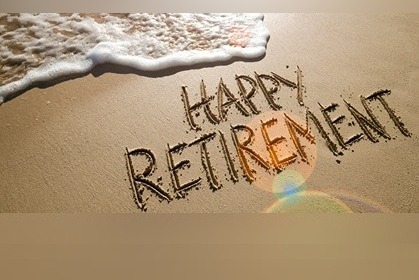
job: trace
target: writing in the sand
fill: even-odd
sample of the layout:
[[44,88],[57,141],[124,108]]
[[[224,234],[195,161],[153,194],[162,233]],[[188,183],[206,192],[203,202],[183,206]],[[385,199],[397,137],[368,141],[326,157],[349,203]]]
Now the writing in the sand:
[[[203,185],[215,191],[223,187],[215,171],[221,169],[226,170],[227,180],[235,183],[239,182],[239,173],[242,173],[244,178],[251,183],[255,181],[257,176],[264,172],[280,172],[294,162],[309,164],[308,145],[315,145],[315,131],[317,131],[318,140],[324,143],[335,156],[342,156],[344,150],[361,139],[366,138],[373,143],[377,143],[380,137],[387,139],[392,138],[371,108],[374,105],[379,105],[388,115],[402,135],[410,136],[409,132],[389,104],[386,96],[392,93],[389,89],[380,90],[366,96],[360,96],[361,108],[357,108],[345,100],[341,102],[359,126],[359,132],[351,136],[342,135],[339,128],[346,116],[342,115],[333,116],[334,111],[340,106],[337,102],[326,105],[318,104],[318,108],[310,108],[305,103],[304,97],[305,89],[302,82],[302,72],[297,66],[295,83],[275,73],[234,76],[239,94],[235,94],[221,78],[214,96],[208,94],[204,80],[199,86],[199,93],[191,94],[186,86],[181,87],[181,97],[188,130],[195,131],[196,137],[187,141],[182,141],[175,144],[167,143],[165,149],[166,159],[161,160],[165,166],[165,172],[170,173],[170,184],[164,184],[161,176],[156,180],[152,179],[157,167],[157,159],[153,151],[146,148],[126,149],[126,157],[128,173],[136,203],[140,209],[147,211],[145,192],[156,197],[161,201],[171,202],[174,198],[180,199],[185,197],[189,191]],[[263,112],[252,100],[259,95],[272,111],[281,112],[273,117],[261,120],[256,127],[245,124],[230,123],[228,131],[219,130],[220,124],[228,122],[228,109],[235,110],[245,118],[258,115]],[[305,110],[305,117],[303,122],[294,118],[291,114],[287,113],[275,97],[282,88],[287,88],[293,91],[296,105]],[[201,174],[191,173],[192,177],[187,180],[181,178],[183,173],[191,168],[191,161],[182,154],[186,150],[193,150],[198,153],[200,158]],[[273,132],[281,121],[285,126],[284,135],[275,137]],[[263,145],[251,146],[257,133],[261,134]],[[278,147],[288,142],[292,148],[286,153],[280,153]],[[206,126],[207,131],[197,123],[197,118],[206,120],[211,124]],[[211,153],[215,153],[223,159],[214,164]],[[216,144],[219,150],[210,152],[208,147]],[[331,132],[332,138],[322,123],[324,122]],[[135,166],[140,159],[142,168]],[[322,115],[322,122],[317,115]],[[228,138],[232,142],[228,145]],[[237,164],[235,158],[239,158]]]

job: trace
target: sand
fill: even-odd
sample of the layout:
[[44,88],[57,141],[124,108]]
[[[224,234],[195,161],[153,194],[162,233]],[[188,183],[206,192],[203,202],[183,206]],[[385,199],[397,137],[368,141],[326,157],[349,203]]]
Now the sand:
[[[265,21],[271,35],[265,57],[258,60],[218,65],[202,65],[189,69],[174,69],[145,76],[137,71],[109,65],[98,68],[86,76],[32,89],[0,106],[0,212],[185,212],[343,212],[419,212],[417,173],[419,101],[415,91],[419,87],[418,26],[419,17],[415,15],[396,15],[266,14]],[[235,75],[245,75],[255,79],[255,73],[268,75],[272,72],[297,84],[297,66],[302,71],[301,90],[304,106],[297,101],[298,90],[282,84],[279,92],[273,94],[275,103],[283,108],[275,112],[260,89],[252,100],[262,113],[256,116],[244,105],[250,116],[245,116],[232,104],[225,116],[226,120],[217,125],[211,124],[202,108],[195,120],[201,131],[192,130],[186,118],[181,86],[186,86],[191,103],[198,101],[200,84],[204,80],[208,96],[215,96],[221,78],[235,96],[239,96]],[[296,160],[285,167],[282,173],[295,169],[303,178],[303,185],[293,190],[298,198],[291,202],[288,196],[271,192],[275,178],[249,158],[249,165],[256,170],[256,181],[249,183],[241,166],[230,131],[232,126],[249,124],[255,127],[256,140],[253,147],[262,158],[271,161],[258,124],[277,117],[279,131],[269,127],[271,139],[282,136],[286,139],[273,148],[279,154],[296,155]],[[345,101],[368,117],[359,96],[366,97],[380,90],[389,90],[383,99],[397,118],[392,118],[378,98],[367,102],[380,124],[384,126],[389,139],[380,136],[368,127],[376,143],[366,135],[342,148],[321,110],[319,103],[324,107],[336,102],[336,110],[327,114],[333,119],[340,115],[346,116],[336,127],[345,141],[363,132],[359,124],[346,106]],[[154,182],[161,181],[161,189],[171,197],[169,202],[145,187],[141,202],[133,192],[126,152],[139,148],[151,150],[156,160],[156,168],[150,179]],[[179,171],[181,184],[201,177],[199,185],[184,192],[174,190],[166,158],[167,145],[174,146],[181,142],[189,143],[207,133],[216,133],[206,147],[219,189],[211,189],[208,161],[202,160],[199,143],[185,148],[182,154],[173,153],[174,162],[189,159],[191,167]],[[314,145],[298,133],[302,146],[307,152],[308,165],[303,159],[284,124],[284,113],[304,128],[307,109],[315,115],[341,155],[334,155],[313,122],[309,123],[310,132],[315,138]],[[219,131],[224,135],[237,177],[228,169],[221,145]],[[212,111],[218,116],[216,97],[210,104]],[[148,164],[144,157],[133,157],[137,164]]]

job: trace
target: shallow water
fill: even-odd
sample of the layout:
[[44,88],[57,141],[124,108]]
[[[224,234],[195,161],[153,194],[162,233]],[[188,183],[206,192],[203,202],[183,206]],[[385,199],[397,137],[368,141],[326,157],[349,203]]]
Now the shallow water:
[[259,14],[54,14],[0,14],[0,104],[10,93],[26,89],[37,82],[41,82],[68,75],[88,72],[97,64],[110,63],[131,67],[144,71],[155,71],[178,66],[187,66],[205,62],[217,62],[226,61],[232,58],[254,58],[264,55],[269,34],[263,23],[263,16]]

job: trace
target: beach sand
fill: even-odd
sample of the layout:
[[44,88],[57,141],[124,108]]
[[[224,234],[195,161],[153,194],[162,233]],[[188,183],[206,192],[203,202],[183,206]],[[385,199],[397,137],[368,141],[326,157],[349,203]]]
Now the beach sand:
[[[143,212],[136,203],[127,166],[126,149],[147,148],[155,154],[156,168],[151,178],[155,182],[161,177],[162,188],[174,198],[169,202],[161,199],[147,188],[142,195],[147,212],[264,212],[268,211],[331,212],[419,212],[418,194],[419,114],[419,99],[416,91],[419,87],[418,15],[267,14],[264,21],[270,33],[266,55],[259,60],[219,65],[196,66],[191,69],[175,69],[144,75],[132,69],[107,65],[98,68],[86,76],[30,90],[0,106],[0,212]],[[309,164],[303,163],[296,149],[297,160],[282,171],[297,170],[305,179],[297,194],[303,201],[290,202],[271,191],[274,178],[249,159],[249,163],[259,176],[267,178],[267,183],[259,184],[260,179],[250,184],[244,177],[231,135],[231,125],[257,123],[268,120],[272,116],[283,118],[285,113],[304,127],[307,108],[315,115],[342,155],[335,156],[311,121],[309,128],[316,141],[314,146],[300,136],[310,154]],[[273,72],[297,84],[297,66],[302,72],[303,97],[304,107],[297,102],[297,90],[281,85],[281,90],[274,94],[275,100],[282,108],[274,114],[260,89],[252,100],[267,119],[261,119],[261,115],[243,116],[234,105],[229,108],[225,121],[217,125],[211,124],[202,109],[195,118],[202,131],[190,130],[181,96],[182,86],[186,86],[192,103],[198,101],[200,84],[204,80],[208,96],[214,96],[221,78],[235,96],[239,96],[235,75],[255,76],[254,72],[269,75]],[[359,97],[365,97],[380,90],[388,90],[392,93],[382,96],[408,132],[397,126],[379,99],[368,101],[369,106],[390,137],[386,139],[367,127],[380,142],[375,143],[366,136],[342,149],[323,115],[319,103],[324,107],[334,103],[339,105],[330,115],[332,119],[340,115],[346,116],[337,126],[345,141],[363,131],[345,104],[345,101],[368,117]],[[216,137],[208,145],[212,167],[222,187],[214,192],[211,188],[201,161],[199,145],[191,145],[181,154],[173,154],[175,161],[190,159],[191,167],[179,171],[183,183],[201,177],[201,184],[182,194],[174,191],[166,159],[167,144],[173,146],[182,142],[189,143],[203,135],[216,132]],[[238,182],[233,182],[225,160],[219,146],[219,131],[223,133],[238,176]],[[279,126],[277,137],[284,136],[291,148],[292,142],[287,129]],[[258,154],[266,158],[270,158],[265,146],[256,141]],[[217,112],[217,97],[210,104],[213,111]],[[254,132],[261,139],[261,130]]]

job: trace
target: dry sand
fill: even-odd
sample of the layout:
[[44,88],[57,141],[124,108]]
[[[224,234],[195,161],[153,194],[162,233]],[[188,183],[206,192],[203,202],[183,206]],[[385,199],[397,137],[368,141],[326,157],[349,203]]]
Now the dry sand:
[[[148,197],[147,212],[264,212],[272,206],[284,211],[418,212],[418,178],[419,128],[418,99],[416,91],[419,87],[418,16],[305,14],[291,15],[266,14],[265,21],[271,35],[265,58],[258,61],[243,62],[185,70],[166,75],[157,73],[147,77],[133,71],[116,67],[103,67],[84,77],[66,81],[49,87],[32,89],[0,107],[0,212],[140,212],[134,199],[126,165],[126,149],[146,148],[152,150],[156,158],[156,169],[152,177],[155,182],[161,176],[163,189],[175,197],[165,155],[167,144],[174,145],[180,142],[190,142],[206,133],[220,131],[224,134],[238,174],[238,183],[233,183],[219,147],[209,143],[208,147],[214,171],[223,187],[216,191],[211,190],[201,162],[198,145],[187,148],[182,155],[174,154],[175,161],[189,159],[192,167],[180,171],[182,183],[201,176],[202,182],[198,189],[192,188],[183,198],[160,202],[148,189],[143,192],[144,198]],[[261,116],[242,116],[233,105],[229,110],[226,121],[216,126],[206,121],[203,109],[196,119],[202,130],[198,132],[191,130],[186,120],[184,106],[181,99],[182,87],[186,85],[191,101],[198,101],[200,81],[204,80],[208,95],[214,95],[221,77],[235,96],[238,90],[234,75],[269,74],[273,72],[296,83],[297,64],[303,73],[304,103],[318,119],[333,142],[338,143],[320,110],[319,102],[323,107],[335,102],[340,106],[330,114],[333,119],[341,114],[345,116],[341,124],[336,125],[345,140],[362,131],[352,115],[345,105],[345,100],[366,115],[359,96],[367,96],[381,89],[392,90],[384,98],[412,135],[407,138],[395,124],[378,99],[368,103],[377,118],[392,138],[387,140],[372,133],[380,142],[374,143],[365,136],[348,146],[341,156],[334,156],[312,122],[309,126],[317,141],[315,147],[300,137],[310,155],[310,165],[296,161],[286,170],[297,169],[307,180],[298,195],[305,201],[278,201],[278,197],[270,191],[272,178],[249,159],[250,164],[257,172],[260,180],[251,184],[245,180],[230,134],[230,125],[260,122]],[[291,91],[283,84],[281,90],[273,96],[282,109],[275,116],[281,118],[285,112],[303,125],[306,111],[297,101],[297,90]],[[261,91],[253,99],[260,111],[267,112],[272,110]],[[286,129],[281,129],[275,136],[284,136],[291,147],[292,142]],[[266,147],[255,143],[261,156],[268,158]],[[260,184],[262,177],[267,178],[268,183]],[[216,98],[210,105],[216,110]],[[255,132],[262,140],[260,130]]]

